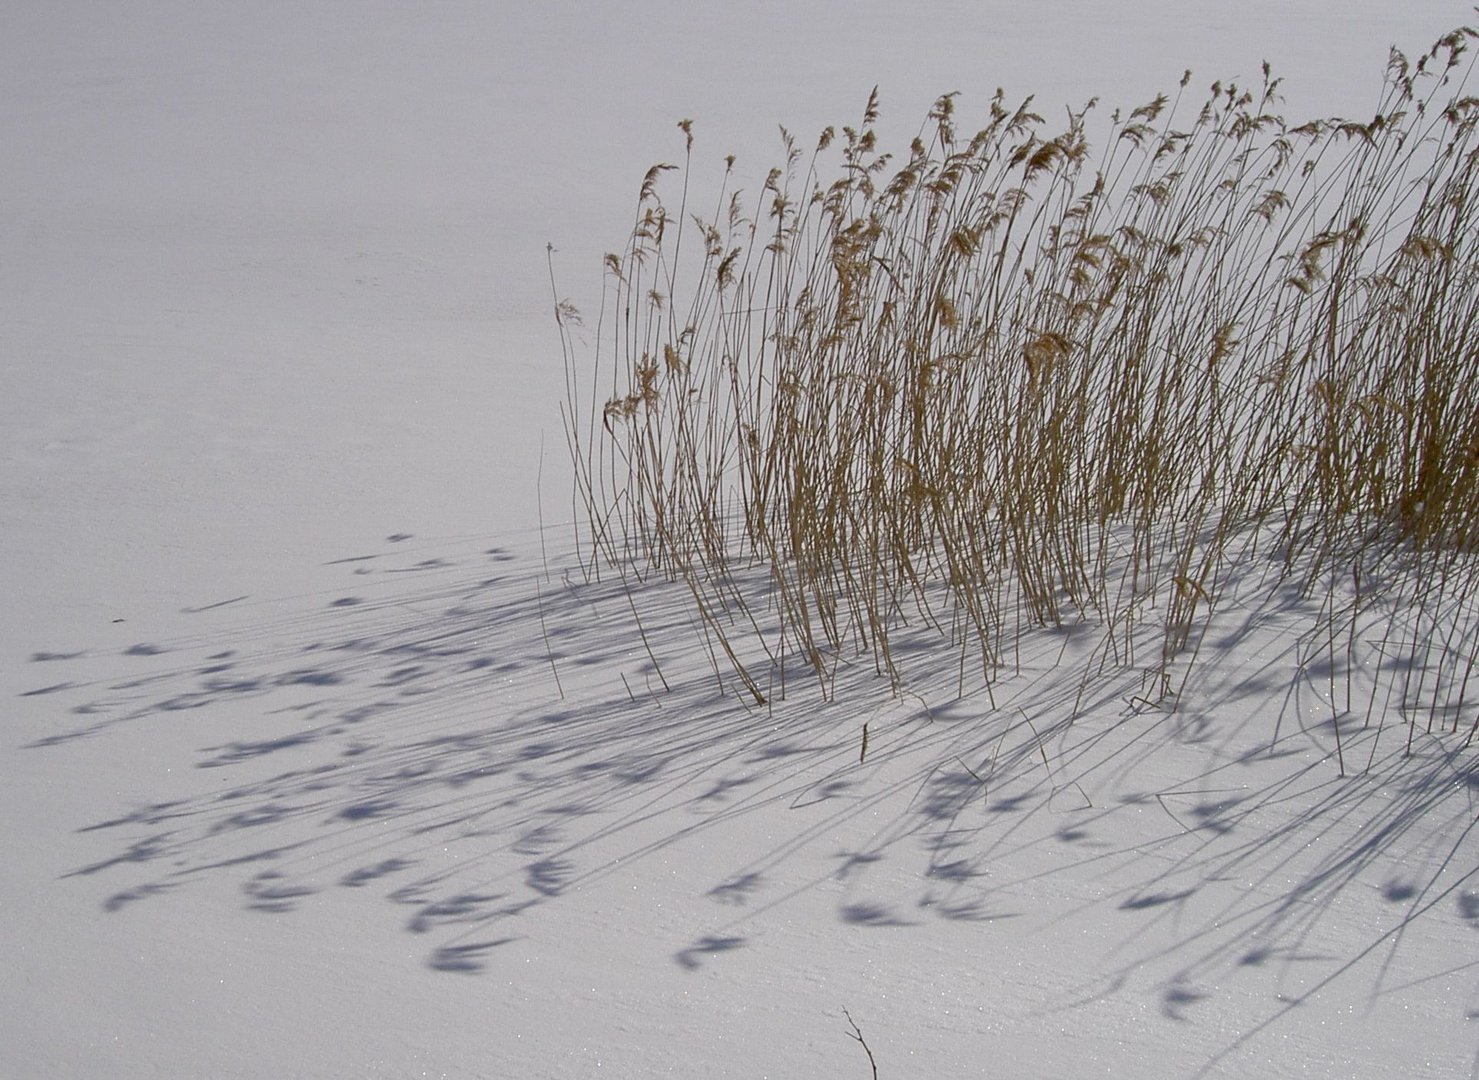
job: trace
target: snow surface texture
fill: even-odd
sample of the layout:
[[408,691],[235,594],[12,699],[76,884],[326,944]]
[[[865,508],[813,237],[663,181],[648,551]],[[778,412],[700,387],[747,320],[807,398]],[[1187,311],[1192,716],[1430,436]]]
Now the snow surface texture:
[[804,135],[857,116],[873,84],[906,139],[938,92],[959,90],[963,117],[1000,85],[1047,111],[1090,98],[1133,107],[1180,77],[1255,79],[1264,58],[1283,76],[1291,115],[1369,112],[1390,43],[1416,53],[1471,12],[1434,3],[854,4],[371,4],[12,4],[0,33],[0,669],[4,870],[0,877],[0,1075],[22,1077],[869,1076],[842,1010],[857,1021],[884,1077],[1479,1076],[1479,779],[1474,761],[1422,739],[1408,759],[1392,733],[1346,746],[1372,769],[1341,781],[1314,688],[1290,690],[1291,645],[1276,623],[1237,623],[1188,711],[1163,714],[1111,679],[1072,727],[1059,722],[1078,687],[1054,676],[1072,637],[1031,648],[996,698],[930,708],[869,689],[749,711],[717,685],[681,602],[655,595],[643,614],[660,672],[642,646],[623,593],[567,573],[569,498],[557,410],[562,384],[544,254],[552,243],[563,293],[593,305],[602,253],[622,245],[642,171],[681,152],[678,118],[696,120],[696,155],[736,152],[759,177],[776,156],[775,123]]

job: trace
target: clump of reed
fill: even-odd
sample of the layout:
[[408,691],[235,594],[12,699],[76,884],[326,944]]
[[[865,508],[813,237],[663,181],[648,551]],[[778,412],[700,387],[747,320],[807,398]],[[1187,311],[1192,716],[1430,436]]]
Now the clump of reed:
[[629,244],[605,260],[607,287],[590,363],[579,359],[573,307],[556,303],[568,367],[567,429],[592,570],[684,581],[717,662],[730,667],[751,699],[762,702],[799,662],[830,688],[839,661],[864,656],[898,689],[909,681],[900,633],[925,628],[992,687],[1025,632],[1076,624],[1100,628],[1093,664],[1140,666],[1160,699],[1173,698],[1200,655],[1201,630],[1229,587],[1260,564],[1267,593],[1317,600],[1308,638],[1349,688],[1349,645],[1361,620],[1384,619],[1407,650],[1402,687],[1366,704],[1367,721],[1395,698],[1459,731],[1475,660],[1479,538],[1479,99],[1462,94],[1472,28],[1459,28],[1414,63],[1393,49],[1378,111],[1368,118],[1285,122],[1279,82],[1265,67],[1258,87],[1217,83],[1192,107],[1189,72],[1174,93],[1104,119],[1094,101],[1056,127],[998,90],[979,129],[965,129],[956,94],[942,95],[903,156],[880,148],[876,89],[856,126],[829,129],[807,150],[783,129],[783,159],[754,198],[734,189],[734,159],[707,210],[690,205],[693,131],[685,120],[686,166],[655,165],[642,182]]

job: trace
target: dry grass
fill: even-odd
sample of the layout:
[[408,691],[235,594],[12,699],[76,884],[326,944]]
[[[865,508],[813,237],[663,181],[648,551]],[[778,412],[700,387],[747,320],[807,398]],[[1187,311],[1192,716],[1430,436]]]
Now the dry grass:
[[[1190,72],[1175,93],[1103,120],[1093,102],[1058,130],[998,92],[980,129],[964,134],[954,95],[941,97],[901,159],[878,148],[876,91],[856,127],[828,128],[809,152],[784,134],[784,159],[755,199],[730,189],[733,161],[711,209],[699,215],[689,203],[689,167],[654,166],[643,180],[629,245],[605,259],[609,285],[588,363],[570,304],[556,303],[568,372],[567,428],[592,570],[686,581],[715,658],[757,703],[785,689],[788,668],[809,667],[829,693],[839,661],[867,656],[898,691],[910,682],[900,631],[927,626],[960,654],[959,688],[979,676],[988,692],[1033,629],[1087,624],[1100,635],[1083,679],[1111,665],[1142,669],[1151,698],[1171,703],[1198,660],[1202,629],[1233,583],[1256,580],[1269,602],[1292,593],[1312,608],[1305,655],[1328,670],[1335,719],[1380,720],[1394,705],[1470,740],[1479,539],[1479,99],[1462,95],[1472,29],[1461,28],[1414,63],[1393,51],[1377,116],[1289,125],[1280,114],[1279,82],[1266,70],[1260,87],[1214,84],[1200,106],[1188,107]],[[1364,703],[1350,700],[1357,626],[1387,643],[1390,676]]]

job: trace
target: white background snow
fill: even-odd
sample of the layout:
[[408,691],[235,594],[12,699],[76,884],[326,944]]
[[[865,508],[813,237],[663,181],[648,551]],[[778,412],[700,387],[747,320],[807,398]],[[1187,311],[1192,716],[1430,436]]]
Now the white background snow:
[[[1253,678],[1282,648],[1275,635],[1226,656],[1196,732],[1171,717],[1100,714],[1055,738],[1048,771],[1021,729],[984,739],[986,703],[962,701],[928,719],[882,692],[816,710],[751,714],[713,689],[678,608],[660,641],[683,685],[656,695],[620,598],[544,575],[539,504],[558,563],[571,517],[558,409],[563,384],[545,259],[552,244],[561,292],[589,311],[599,302],[601,254],[623,244],[642,172],[683,152],[678,119],[695,120],[695,174],[718,176],[726,152],[757,177],[778,157],[777,123],[809,141],[826,123],[853,123],[877,83],[888,133],[905,144],[936,94],[957,89],[963,125],[999,85],[1051,117],[1092,97],[1133,108],[1181,78],[1256,80],[1264,58],[1284,77],[1290,117],[1374,110],[1389,44],[1416,52],[1474,14],[1460,3],[849,3],[78,3],[9,3],[0,15],[0,999],[0,1075],[11,1077],[867,1077],[842,1010],[859,1022],[883,1077],[1479,1076],[1479,886],[1474,759],[1380,753],[1373,774],[1339,781],[1321,739],[1275,720],[1288,701]],[[1061,696],[1045,659],[1018,703],[1048,720]],[[1017,762],[987,791],[965,782],[994,747]],[[864,719],[876,734],[864,767],[855,740]],[[541,615],[565,685],[554,686]]]

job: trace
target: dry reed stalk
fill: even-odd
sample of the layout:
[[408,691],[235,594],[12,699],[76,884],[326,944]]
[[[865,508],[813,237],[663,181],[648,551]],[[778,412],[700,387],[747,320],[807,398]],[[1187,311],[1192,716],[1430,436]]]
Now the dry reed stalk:
[[[1422,613],[1442,674],[1416,688],[1426,699],[1463,708],[1479,642],[1472,618],[1479,535],[1479,162],[1479,99],[1462,96],[1469,28],[1459,29],[1413,64],[1394,50],[1377,116],[1287,125],[1270,71],[1255,90],[1216,83],[1188,124],[1183,103],[1190,84],[1109,120],[1095,156],[1093,102],[1054,133],[1027,101],[1012,109],[999,91],[980,130],[963,138],[955,95],[941,96],[900,164],[877,148],[877,90],[857,126],[826,130],[808,156],[783,129],[783,160],[748,204],[733,184],[731,157],[708,219],[689,211],[693,129],[684,120],[685,160],[675,209],[663,202],[665,164],[644,176],[629,244],[606,259],[608,283],[588,392],[574,361],[574,309],[555,304],[567,370],[566,431],[589,535],[588,566],[683,579],[705,626],[756,703],[766,700],[734,634],[756,639],[784,690],[786,657],[799,656],[829,691],[843,656],[867,655],[897,693],[909,679],[895,639],[917,622],[932,628],[966,656],[976,653],[988,688],[1030,630],[1090,621],[1105,631],[1087,663],[1137,665],[1167,694],[1183,685],[1224,584],[1271,533],[1283,557],[1277,582],[1325,596],[1311,633],[1334,671],[1354,667],[1356,624],[1374,601],[1363,574]],[[760,562],[770,585],[761,595],[735,585],[736,569]]]

